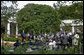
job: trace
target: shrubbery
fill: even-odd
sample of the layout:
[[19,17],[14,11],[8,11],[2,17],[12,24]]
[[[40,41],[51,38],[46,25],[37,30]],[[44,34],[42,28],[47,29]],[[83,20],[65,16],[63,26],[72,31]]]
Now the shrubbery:
[[2,36],[2,39],[5,41],[14,41],[18,40],[21,41],[21,39],[16,39],[18,38],[12,37]]
[[[4,48],[3,50],[1,47],[1,53],[4,54],[14,54],[12,53],[17,54],[73,54],[77,53],[77,54],[81,54],[83,52],[79,51],[80,52],[78,53],[78,51],[76,52],[74,52],[74,48],[72,47],[73,48],[69,48],[66,50],[62,50],[61,46],[58,51],[54,50],[46,50],[48,51],[44,50],[45,48],[46,47],[41,47],[42,49],[38,51],[38,49],[36,52],[36,50],[32,52],[26,52],[27,48],[31,48],[29,46],[25,44],[24,47],[22,46],[21,45],[16,48],[14,52],[10,53],[12,52],[7,52],[10,50],[8,46],[7,45],[3,46]],[[81,46],[81,45],[80,44],[80,46]],[[79,47],[79,49],[80,49],[80,48]]]

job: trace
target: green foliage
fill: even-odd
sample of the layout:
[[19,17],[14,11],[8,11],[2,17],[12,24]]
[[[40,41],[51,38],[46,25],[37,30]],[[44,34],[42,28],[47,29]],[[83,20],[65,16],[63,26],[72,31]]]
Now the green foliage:
[[[51,7],[47,5],[43,5],[33,4],[28,4],[16,14],[18,15],[17,20],[17,21],[19,24],[19,31],[25,30],[25,32],[29,32],[27,31],[31,32],[29,31],[35,31],[36,34],[38,31],[42,31],[43,33],[46,32],[50,32],[48,31],[56,32],[54,31],[59,30],[60,19],[58,17],[57,11],[56,11]],[[56,28],[57,28],[57,29],[56,30]]]
[[70,33],[72,31],[72,27],[70,26],[63,26],[62,29],[65,30],[69,31]]
[[44,39],[48,39],[48,36],[47,36],[45,37],[44,38]]
[[1,46],[1,53],[4,54],[82,54],[81,49],[81,45],[78,45],[80,46],[76,48],[81,50],[74,52],[74,47],[69,48],[65,50],[62,50],[61,46],[58,51],[54,50],[45,50],[43,49],[47,47],[41,47],[42,49],[38,51],[39,50],[36,50],[32,52],[26,52],[27,48],[29,48],[29,47],[26,43],[23,48],[23,46],[18,46],[13,53],[9,52],[8,52],[11,46],[10,47],[5,45],[4,47],[3,45],[4,49],[3,50]]
[[1,38],[5,41],[15,41],[16,43],[16,40],[22,41],[20,40],[22,39],[18,39],[14,37],[10,37],[4,36]]
[[[15,15],[15,14],[17,10],[16,6],[17,8],[17,1],[1,1],[1,28],[3,26],[5,28],[4,31],[1,29],[3,32],[0,33],[7,33],[6,30],[7,32],[6,28],[7,30],[7,23],[9,18]],[[6,5],[9,3],[10,6]]]
[[25,32],[29,32],[34,31],[34,33],[38,33],[36,32],[41,31],[44,33],[45,32],[51,32],[49,31],[56,33],[54,32],[59,31],[60,25],[59,27],[60,22],[60,18],[61,20],[68,19],[78,19],[82,20],[83,18],[83,2],[81,2],[73,3],[73,4],[69,6],[65,6],[63,5],[67,2],[63,2],[59,1],[57,5],[54,4],[54,8],[55,7],[59,6],[59,10],[58,8],[53,9],[53,8],[47,5],[43,5],[33,4],[28,4],[16,14],[18,15],[17,20],[17,21],[19,24],[19,31],[25,30]]
[[9,54],[8,50],[8,46],[1,46],[1,54]]
[[[78,19],[82,20],[83,18],[83,2],[79,2],[75,3],[71,3],[73,4],[69,6],[65,5],[67,6],[61,6],[58,11],[60,16],[59,16],[61,20],[68,19]],[[56,7],[55,3],[54,6],[55,7]],[[57,10],[57,9],[56,8],[56,10]]]
[[[7,19],[14,15],[17,9],[16,10],[17,5],[17,1],[1,1],[1,13],[2,17],[6,16],[4,17],[8,17],[4,19]],[[11,6],[7,6],[7,3],[11,4],[9,5]],[[13,7],[13,5],[14,5],[14,6]],[[5,16],[3,16],[3,15],[4,15]]]

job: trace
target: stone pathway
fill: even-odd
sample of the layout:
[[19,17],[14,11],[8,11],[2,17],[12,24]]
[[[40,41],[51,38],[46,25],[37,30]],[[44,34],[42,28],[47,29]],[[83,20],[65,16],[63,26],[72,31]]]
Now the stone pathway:
[[6,41],[5,41],[1,39],[1,45],[4,44],[8,43],[6,44],[11,45],[12,45],[16,42]]

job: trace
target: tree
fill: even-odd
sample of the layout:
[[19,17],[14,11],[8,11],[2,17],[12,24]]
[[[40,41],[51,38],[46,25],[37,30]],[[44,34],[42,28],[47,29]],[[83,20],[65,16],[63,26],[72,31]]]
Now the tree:
[[[62,20],[67,19],[78,19],[83,20],[83,2],[82,1],[80,2],[76,1],[72,1],[72,5],[67,6],[66,3],[70,1],[64,1],[66,2],[60,1],[55,4],[55,2],[53,5],[54,7],[58,12],[60,16],[58,17]],[[57,7],[59,7],[58,11],[57,8]],[[65,4],[65,5],[64,6],[64,4]]]
[[[4,27],[5,31],[4,31],[6,34],[7,23],[9,18],[13,16],[14,16],[15,12],[16,14],[17,8],[17,1],[1,1],[1,28]],[[11,4],[9,5],[11,6],[7,6],[7,3]]]
[[[64,3],[63,1],[59,1],[55,4],[54,2],[53,7],[54,7],[57,12],[58,10],[58,15],[59,13],[58,17],[62,20],[71,19],[71,20],[75,20],[74,23],[77,24],[81,22],[82,24],[83,22],[83,1],[79,2],[80,1],[72,1],[71,5],[66,5],[67,2],[70,2],[68,1],[67,1]],[[67,29],[66,27],[65,29]],[[67,25],[68,25],[68,24],[67,23]],[[70,25],[69,24],[69,26],[70,26]]]
[[59,20],[58,15],[57,11],[56,11],[51,7],[47,5],[31,4],[26,4],[28,5],[24,6],[24,8],[19,11],[18,10],[17,16],[18,14],[17,21],[19,25],[19,29],[20,27],[19,31],[25,30],[25,32],[31,31],[35,31],[36,33],[40,31],[44,32],[42,33],[46,32],[50,32],[48,31],[56,32],[54,31],[59,30],[60,18]]

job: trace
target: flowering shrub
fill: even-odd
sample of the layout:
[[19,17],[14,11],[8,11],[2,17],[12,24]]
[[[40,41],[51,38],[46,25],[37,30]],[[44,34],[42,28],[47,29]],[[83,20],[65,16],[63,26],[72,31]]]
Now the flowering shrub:
[[21,41],[21,36],[20,39],[14,37],[10,37],[4,36],[1,38],[5,41],[14,41],[18,40]]
[[21,34],[16,35],[18,36],[17,39],[22,39]]

